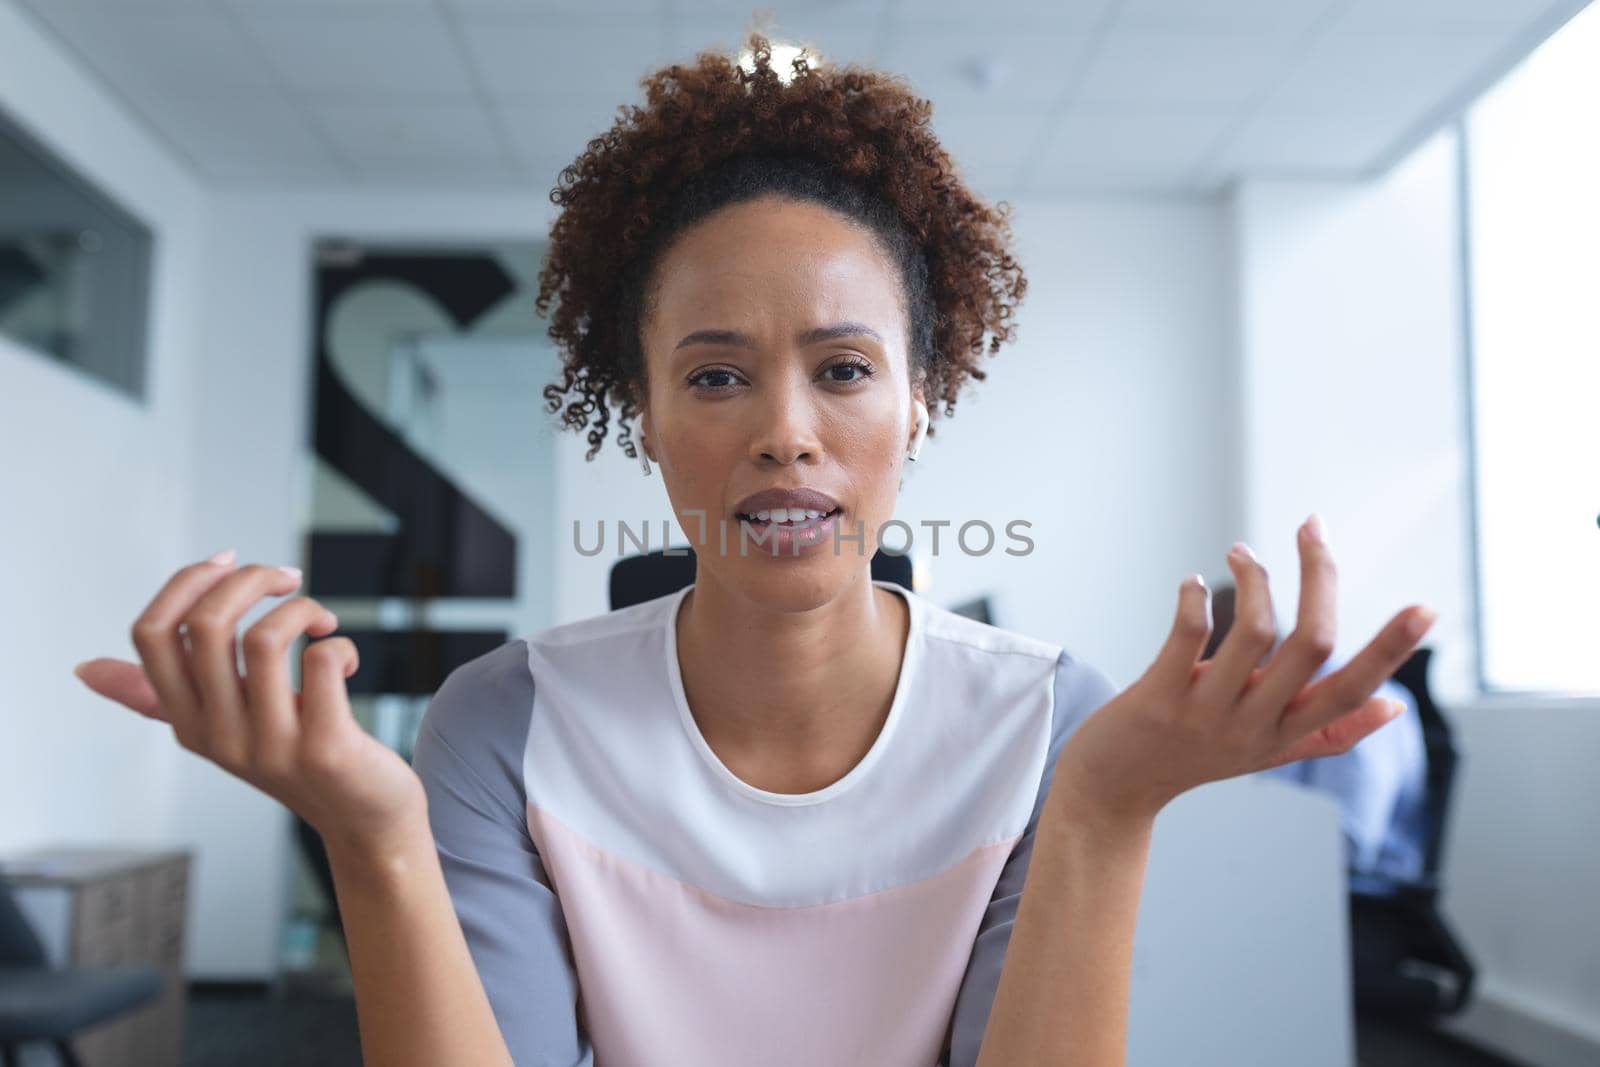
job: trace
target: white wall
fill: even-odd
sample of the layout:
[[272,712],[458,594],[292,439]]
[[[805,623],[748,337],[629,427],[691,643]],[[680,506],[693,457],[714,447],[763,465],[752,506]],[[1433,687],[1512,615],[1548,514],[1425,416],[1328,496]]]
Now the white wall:
[[1427,640],[1436,647],[1435,693],[1453,701],[1473,692],[1464,395],[1461,390],[1461,346],[1454,138],[1443,134],[1381,180],[1369,183],[1247,182],[1233,198],[1238,247],[1242,419],[1247,538],[1269,570],[1282,633],[1294,625],[1299,581],[1294,530],[1312,510],[1322,515],[1340,571],[1338,657],[1355,654],[1389,618],[1409,603],[1425,603],[1441,614]]

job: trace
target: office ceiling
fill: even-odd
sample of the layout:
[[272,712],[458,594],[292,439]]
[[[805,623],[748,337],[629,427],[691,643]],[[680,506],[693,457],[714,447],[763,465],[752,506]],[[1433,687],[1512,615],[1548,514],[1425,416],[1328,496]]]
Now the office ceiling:
[[[1381,170],[1448,120],[1585,4],[1584,0],[791,0],[769,3],[774,38],[810,42],[832,57],[896,70],[934,102],[934,126],[977,190],[992,197],[1100,192],[1212,192],[1240,175],[1357,176]],[[737,45],[756,5],[725,0],[2,0],[27,10],[201,176],[218,186],[526,188],[553,183],[556,173],[612,121],[618,104],[643,102],[637,80],[648,71],[708,47]]]

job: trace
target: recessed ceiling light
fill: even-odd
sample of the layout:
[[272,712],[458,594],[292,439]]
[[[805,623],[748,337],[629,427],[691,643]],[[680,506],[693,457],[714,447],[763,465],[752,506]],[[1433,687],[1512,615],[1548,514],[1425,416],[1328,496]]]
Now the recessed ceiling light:
[[[798,45],[771,42],[769,65],[782,83],[789,83],[793,78],[792,62],[795,57],[806,51],[809,64],[815,64],[817,57],[811,50]],[[749,74],[755,71],[754,54],[748,49],[742,49],[739,58],[739,66]]]

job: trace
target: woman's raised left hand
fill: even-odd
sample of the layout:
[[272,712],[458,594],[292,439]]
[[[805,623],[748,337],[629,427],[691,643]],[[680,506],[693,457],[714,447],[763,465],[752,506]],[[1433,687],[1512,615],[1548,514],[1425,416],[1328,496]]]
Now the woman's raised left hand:
[[1304,759],[1343,753],[1395,717],[1404,706],[1373,694],[1410,656],[1435,619],[1435,612],[1414,604],[1400,611],[1342,668],[1310,681],[1334,649],[1336,567],[1314,515],[1297,531],[1302,579],[1296,627],[1262,668],[1258,663],[1276,644],[1276,625],[1265,569],[1246,546],[1236,545],[1227,557],[1237,585],[1235,620],[1213,659],[1200,660],[1211,633],[1208,590],[1196,577],[1184,582],[1170,635],[1151,666],[1133,683],[1088,717],[1062,747],[1049,797],[1069,818],[1150,820],[1175,797],[1199,785]]

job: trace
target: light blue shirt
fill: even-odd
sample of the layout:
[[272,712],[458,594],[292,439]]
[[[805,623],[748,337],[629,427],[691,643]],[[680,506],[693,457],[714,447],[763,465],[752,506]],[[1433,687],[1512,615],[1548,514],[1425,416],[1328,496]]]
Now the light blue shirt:
[[[1425,842],[1426,753],[1420,719],[1413,694],[1393,681],[1384,681],[1375,694],[1402,701],[1407,709],[1399,716],[1367,736],[1345,753],[1294,762],[1258,773],[1330,793],[1339,804],[1351,890],[1374,895],[1392,895],[1400,884],[1416,884],[1422,880]],[[1318,678],[1341,666],[1330,659],[1313,678]]]

